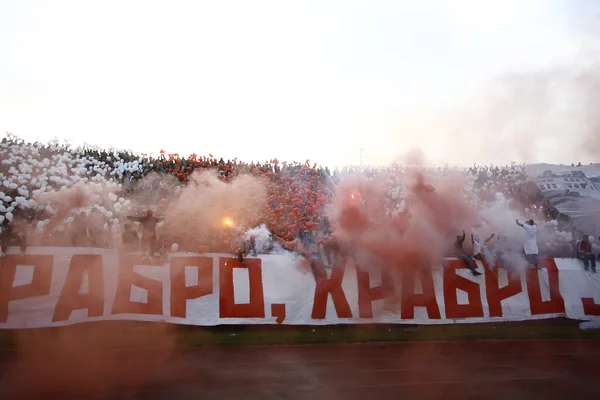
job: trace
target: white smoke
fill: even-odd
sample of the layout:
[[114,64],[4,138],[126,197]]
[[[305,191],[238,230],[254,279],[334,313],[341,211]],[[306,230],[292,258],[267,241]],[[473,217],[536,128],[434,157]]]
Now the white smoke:
[[247,231],[244,235],[244,239],[249,242],[253,237],[255,244],[255,249],[258,254],[262,254],[272,247],[273,247],[273,243],[271,234],[264,223],[258,227],[253,228]]

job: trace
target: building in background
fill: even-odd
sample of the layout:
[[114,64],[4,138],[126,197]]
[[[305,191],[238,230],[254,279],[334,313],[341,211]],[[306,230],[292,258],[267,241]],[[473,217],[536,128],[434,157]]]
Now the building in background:
[[598,186],[600,183],[600,177],[588,178],[584,172],[575,170],[567,171],[555,172],[551,170],[547,170],[537,177],[536,183],[542,194],[556,210],[570,218],[575,228],[583,233],[597,237],[600,233],[600,190]]

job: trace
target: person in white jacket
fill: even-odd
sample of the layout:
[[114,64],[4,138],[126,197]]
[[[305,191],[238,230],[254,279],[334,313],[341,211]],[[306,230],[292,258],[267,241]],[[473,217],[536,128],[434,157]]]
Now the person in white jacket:
[[493,232],[487,239],[485,239],[482,244],[481,239],[477,233],[473,233],[471,236],[471,239],[473,247],[473,258],[480,261],[486,261],[488,270],[493,270],[495,261],[492,256],[492,253],[487,244],[496,236]]
[[524,229],[525,233],[524,243],[523,245],[526,258],[530,268],[539,268],[538,252],[537,239],[537,227],[532,219],[528,221],[524,224],[521,224],[517,218],[516,224]]

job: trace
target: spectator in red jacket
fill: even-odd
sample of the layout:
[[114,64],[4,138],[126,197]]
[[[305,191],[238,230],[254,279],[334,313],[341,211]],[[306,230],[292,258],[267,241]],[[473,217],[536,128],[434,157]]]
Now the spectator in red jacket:
[[592,252],[592,248],[589,239],[589,235],[584,235],[582,240],[578,243],[577,248],[578,257],[582,259],[584,264],[584,270],[588,271],[591,263],[592,272],[596,272],[595,256]]

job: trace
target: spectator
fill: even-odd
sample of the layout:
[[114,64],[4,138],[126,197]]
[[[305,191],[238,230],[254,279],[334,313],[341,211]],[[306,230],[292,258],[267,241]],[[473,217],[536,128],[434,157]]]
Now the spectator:
[[106,243],[104,239],[104,227],[105,221],[104,217],[100,212],[98,208],[94,207],[91,212],[89,219],[88,227],[88,231],[92,247],[104,247]]
[[[341,258],[349,251],[340,248],[323,217],[326,207],[332,200],[336,184],[355,172],[386,183],[388,192],[383,212],[387,216],[400,214],[406,199],[405,176],[412,169],[395,164],[387,168],[367,167],[358,169],[350,167],[329,169],[305,162],[281,163],[277,160],[249,163],[193,154],[186,158],[161,151],[159,156],[138,155],[124,151],[108,151],[92,147],[71,148],[56,141],[49,144],[29,143],[9,135],[0,142],[0,171],[3,175],[0,187],[0,223],[18,226],[15,221],[23,219],[31,221],[27,239],[33,244],[87,246],[91,240],[95,246],[105,246],[121,235],[116,228],[133,207],[144,204],[145,208],[158,207],[156,212],[165,213],[196,171],[212,170],[219,173],[221,181],[229,183],[241,175],[250,175],[262,181],[267,189],[267,201],[264,212],[248,221],[248,227],[266,226],[273,239],[292,252],[305,231],[315,233],[327,264],[334,266],[337,252]],[[465,171],[471,177],[468,189],[476,202],[490,203],[502,198],[510,207],[529,214],[535,212],[548,221],[539,224],[540,254],[556,257],[570,257],[574,255],[578,237],[567,230],[571,222],[540,195],[541,191],[528,175],[525,166],[514,164],[502,167],[474,166]],[[57,192],[81,182],[102,183],[96,187],[90,187],[95,210],[91,211],[88,205],[68,209],[64,215],[48,205],[37,204],[36,199],[40,194]],[[222,244],[227,238],[197,235],[168,236],[169,243],[178,243],[194,252],[202,245],[213,244],[208,252],[225,251],[231,246]],[[473,243],[473,259],[493,259],[487,253],[485,243],[478,240]],[[440,177],[460,171],[447,167],[429,170]],[[593,253],[598,253],[598,245],[590,239]],[[87,216],[76,216],[85,208]],[[104,189],[111,186],[110,196]],[[111,227],[110,237],[106,227]]]
[[248,244],[250,255],[251,253],[253,257],[257,257],[256,241],[255,237],[252,235],[251,235],[248,240]]
[[122,238],[123,244],[124,244],[128,246],[134,246],[136,249],[139,245],[139,238],[137,233],[130,224],[125,224],[123,233],[122,234]]
[[577,245],[577,254],[578,258],[582,259],[584,266],[584,270],[588,271],[591,263],[592,273],[596,273],[596,264],[595,255],[593,254],[591,245],[589,241],[589,235],[584,235],[582,240],[579,241]]
[[496,236],[493,232],[482,244],[479,235],[475,234],[471,235],[471,238],[473,246],[473,259],[481,261],[485,261],[489,270],[493,270],[494,266],[494,261],[491,250],[489,249],[488,244]]
[[80,247],[84,246],[88,244],[88,233],[87,220],[87,216],[85,212],[81,212],[78,216],[75,217],[71,226],[70,233],[71,231],[71,245],[76,247]]
[[457,236],[455,243],[454,241],[455,254],[456,258],[464,262],[471,271],[475,276],[481,275],[481,272],[478,272],[474,266],[474,262],[472,256],[466,253],[463,247],[464,241],[466,237],[466,233],[463,231],[462,235]]
[[142,226],[142,234],[141,241],[144,247],[147,252],[147,257],[152,258],[157,249],[157,240],[156,227],[159,222],[162,221],[162,218],[154,216],[152,210],[147,210],[146,216],[142,217],[135,217],[129,216],[128,219],[140,223]]
[[15,224],[15,228],[13,234],[14,239],[16,243],[19,247],[21,255],[24,255],[28,246],[27,227],[27,220],[20,220]]
[[486,245],[495,237],[495,234],[491,234],[491,236],[485,240],[482,245],[479,235],[475,234],[471,234],[471,240],[473,247],[473,258],[480,261],[485,261],[485,254],[489,252],[489,250]]
[[339,256],[341,252],[341,247],[338,242],[332,230],[329,230],[323,238],[322,237],[321,243],[322,249],[324,253],[329,267],[334,267],[337,263]]
[[9,223],[5,219],[5,221],[0,228],[0,246],[1,250],[0,257],[3,257],[7,254],[9,246],[16,242],[16,244],[20,246],[21,255],[24,255],[27,246],[26,239],[24,235],[24,231],[18,229],[14,229],[14,223]]
[[228,227],[231,245],[230,252],[235,255],[242,266],[246,266],[245,258],[250,253],[250,247],[248,241],[244,240],[243,233],[238,227]]
[[313,232],[308,231],[304,231],[301,235],[301,240],[299,241],[297,250],[303,257],[309,261],[313,274],[317,277],[324,276],[324,267],[318,241]]
[[524,243],[523,246],[527,261],[529,265],[529,268],[539,268],[538,252],[537,239],[537,227],[532,219],[528,221],[524,224],[521,224],[517,218],[516,224],[524,229],[525,233]]

